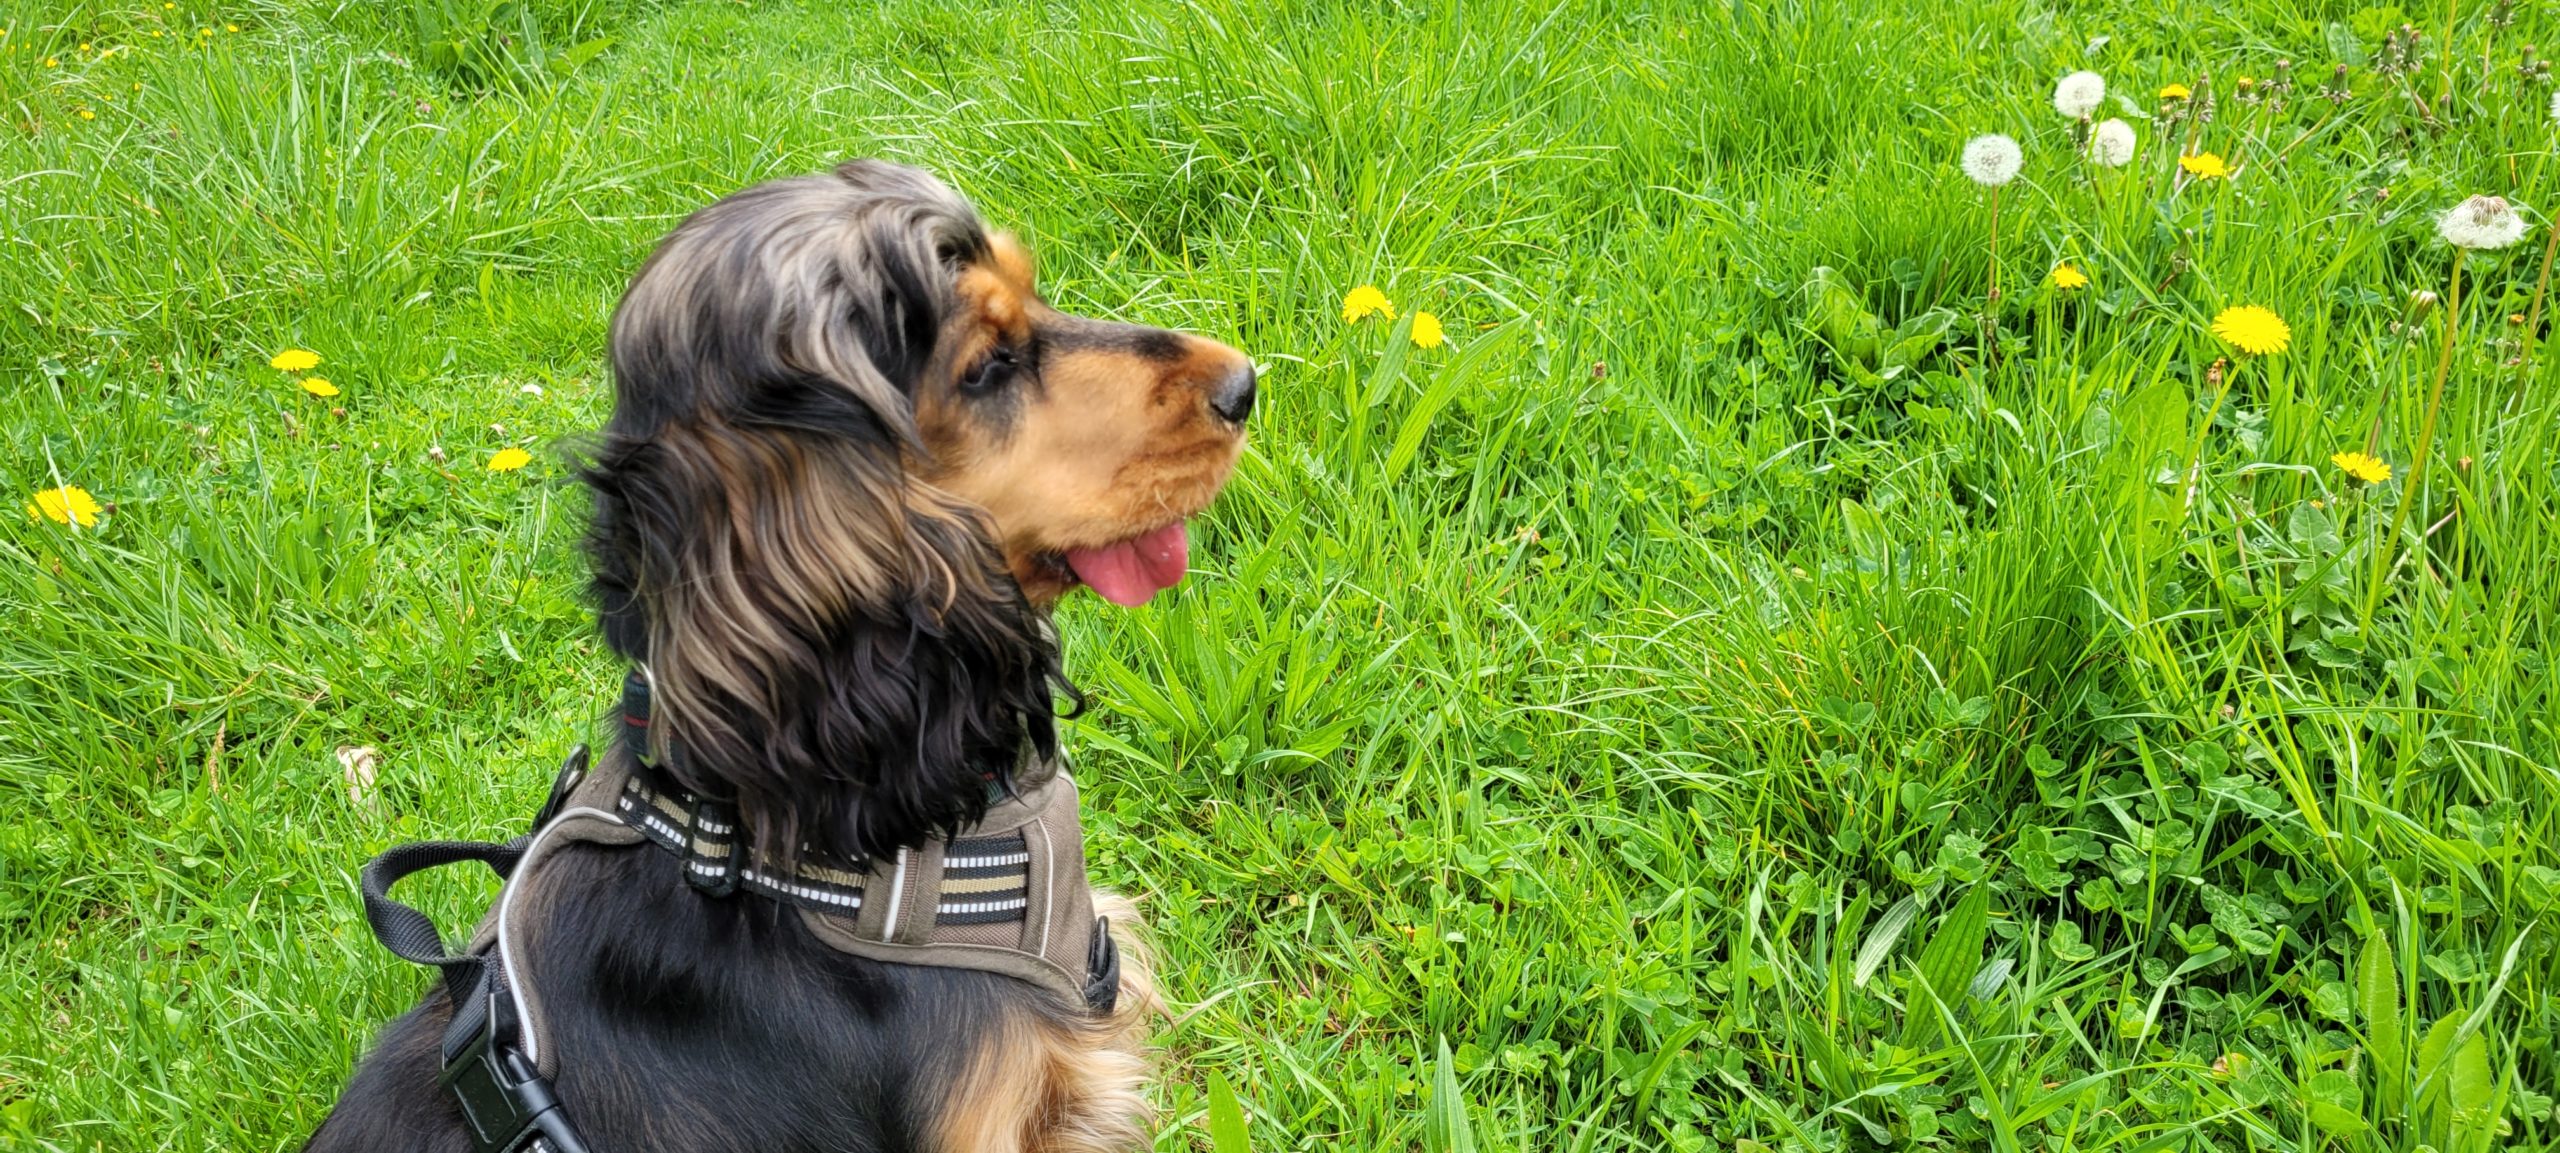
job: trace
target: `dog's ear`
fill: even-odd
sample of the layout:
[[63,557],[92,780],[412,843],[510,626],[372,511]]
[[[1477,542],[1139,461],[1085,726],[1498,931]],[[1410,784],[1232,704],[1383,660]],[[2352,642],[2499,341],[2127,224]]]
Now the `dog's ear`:
[[874,856],[975,821],[1025,755],[1054,756],[1056,693],[1064,687],[1052,631],[1011,579],[980,513],[917,479],[912,393],[949,305],[950,262],[985,241],[963,202],[911,170],[888,169],[887,191],[848,172],[763,186],[699,212],[666,241],[627,293],[612,330],[618,409],[585,475],[596,498],[589,547],[607,643],[651,673],[653,755],[693,791],[736,803],[762,851],[787,856],[803,844]]

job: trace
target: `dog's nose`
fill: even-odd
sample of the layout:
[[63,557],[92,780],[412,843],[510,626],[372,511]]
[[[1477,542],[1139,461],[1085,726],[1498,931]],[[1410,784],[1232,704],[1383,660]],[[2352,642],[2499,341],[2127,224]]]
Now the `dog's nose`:
[[1208,402],[1213,412],[1227,421],[1241,423],[1246,420],[1254,407],[1257,391],[1255,367],[1249,362],[1240,366],[1212,388]]

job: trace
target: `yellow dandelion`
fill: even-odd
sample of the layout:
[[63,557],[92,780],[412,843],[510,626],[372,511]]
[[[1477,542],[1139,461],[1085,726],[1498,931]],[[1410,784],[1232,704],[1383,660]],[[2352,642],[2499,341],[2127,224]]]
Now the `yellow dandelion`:
[[314,352],[298,348],[289,348],[276,354],[270,361],[271,367],[281,371],[294,372],[304,371],[317,366],[322,359]]
[[45,68],[54,68],[59,66],[58,58],[48,56],[44,62]]
[[224,26],[226,32],[232,33],[236,33],[240,31],[239,26],[235,23],[228,23]]
[[1442,324],[1435,315],[1424,311],[1416,311],[1409,335],[1414,345],[1424,348],[1438,348],[1445,342],[1445,336]]
[[495,472],[513,471],[525,467],[532,459],[531,455],[522,448],[509,447],[499,450],[487,463],[488,470]]
[[92,45],[87,42],[82,42],[78,47],[78,51],[85,54],[92,51]]
[[2188,86],[2178,83],[2173,83],[2162,87],[2159,91],[2159,97],[2164,100],[2174,99],[2183,100],[2191,98],[2192,92]]
[[94,120],[97,114],[92,110],[83,108],[78,113],[79,117],[84,120]]
[[1363,284],[1350,291],[1342,303],[1342,317],[1347,322],[1355,322],[1373,313],[1381,315],[1388,320],[1394,320],[1397,314],[1392,304],[1381,291],[1372,285]]
[[2283,351],[2289,345],[2290,327],[2273,311],[2260,306],[2246,305],[2226,308],[2217,315],[2211,326],[2213,333],[2240,352],[2251,355],[2267,355]]
[[102,507],[92,494],[79,486],[65,486],[34,493],[25,507],[30,520],[40,516],[62,524],[76,524],[82,527],[95,526]]
[[2210,152],[2183,156],[2179,160],[2180,167],[2187,173],[2200,179],[2228,178],[2231,170],[2223,158]]
[[323,378],[311,377],[299,380],[299,387],[304,391],[314,396],[326,398],[340,395],[340,389],[331,382]]
[[2086,275],[2069,262],[2064,262],[2055,266],[2049,275],[2049,280],[2053,287],[2063,290],[2073,290],[2087,286],[2090,282]]
[[2334,453],[2330,461],[2348,475],[2369,485],[2387,482],[2391,478],[2392,470],[2388,464],[2373,456],[2360,452],[2349,452]]

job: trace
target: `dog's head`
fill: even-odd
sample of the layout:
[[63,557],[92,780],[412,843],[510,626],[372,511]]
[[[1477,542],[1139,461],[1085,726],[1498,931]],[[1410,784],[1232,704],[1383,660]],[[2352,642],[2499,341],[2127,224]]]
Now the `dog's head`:
[[657,749],[688,788],[738,802],[762,846],[878,853],[972,821],[1025,752],[1053,756],[1055,694],[1066,689],[1045,608],[1080,582],[1115,603],[1137,605],[1181,579],[1187,560],[1185,521],[1205,507],[1232,471],[1255,394],[1254,368],[1240,352],[1201,337],[1061,314],[1036,295],[1028,254],[925,172],[861,161],[822,175],[759,184],[696,212],[664,240],[628,289],[611,325],[617,406],[587,475],[597,503],[589,547],[607,642],[651,672]]

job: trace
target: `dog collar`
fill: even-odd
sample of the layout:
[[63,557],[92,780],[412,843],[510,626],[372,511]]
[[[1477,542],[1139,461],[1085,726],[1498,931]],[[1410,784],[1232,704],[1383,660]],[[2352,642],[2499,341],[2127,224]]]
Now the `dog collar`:
[[1011,790],[992,778],[986,817],[955,835],[874,859],[830,860],[805,851],[787,865],[774,865],[753,850],[733,804],[696,795],[651,761],[651,678],[635,669],[626,677],[619,721],[628,757],[609,759],[619,780],[572,783],[570,790],[608,808],[650,843],[681,858],[687,884],[720,899],[741,891],[798,908],[812,932],[840,951],[896,963],[951,966],[997,972],[1041,985],[1101,1015],[1116,1005],[1119,962],[1105,922],[1095,916],[1084,865],[1077,789],[1070,775],[1053,765],[1030,764]]

